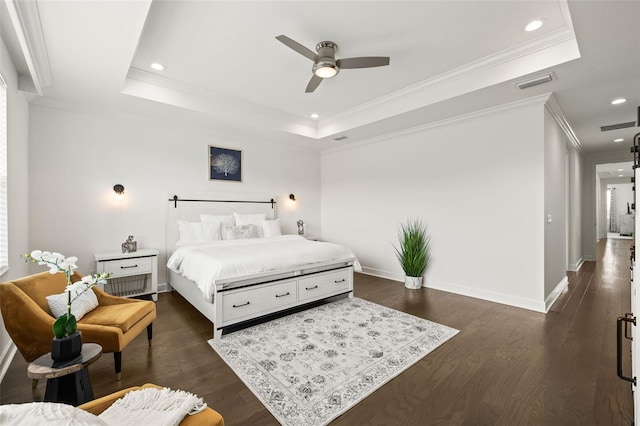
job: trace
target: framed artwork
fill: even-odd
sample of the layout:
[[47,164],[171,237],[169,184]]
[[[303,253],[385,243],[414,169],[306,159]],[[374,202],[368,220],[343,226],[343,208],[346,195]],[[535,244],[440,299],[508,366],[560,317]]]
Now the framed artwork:
[[209,163],[209,180],[220,180],[240,182],[242,181],[242,151],[218,147],[210,146],[208,147]]

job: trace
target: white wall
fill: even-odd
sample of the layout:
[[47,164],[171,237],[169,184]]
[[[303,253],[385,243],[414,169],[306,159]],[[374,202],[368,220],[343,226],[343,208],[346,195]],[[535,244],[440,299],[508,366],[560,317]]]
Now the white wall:
[[582,231],[582,215],[583,181],[584,168],[582,155],[574,149],[569,149],[569,169],[568,173],[569,181],[569,199],[568,203],[569,213],[569,221],[568,225],[569,229],[568,248],[568,270],[573,271],[578,271],[583,262]]
[[[114,113],[93,114],[31,105],[30,114],[29,174],[31,215],[29,223],[31,249],[55,250],[67,255],[78,255],[80,269],[86,273],[94,270],[93,252],[118,250],[128,235],[133,234],[140,247],[158,248],[161,252],[159,282],[166,283],[165,221],[169,195],[210,194],[217,197],[226,194],[261,194],[279,197],[278,212],[285,233],[296,233],[296,219],[304,218],[309,234],[320,234],[320,163],[318,152],[263,143],[258,140],[240,140],[210,128],[197,128]],[[208,181],[208,144],[243,150],[243,183]],[[114,200],[112,186],[118,183],[125,186],[125,199],[120,205]],[[288,199],[288,193],[294,193],[298,201],[294,206]]]
[[[29,233],[28,224],[29,211],[28,198],[28,103],[23,93],[17,90],[18,80],[16,70],[4,42],[0,38],[0,72],[7,83],[8,105],[7,121],[8,127],[8,207],[9,229],[9,270],[0,279],[3,282],[23,276],[27,274],[27,265],[20,256],[28,250],[28,237]],[[2,323],[0,327],[0,381],[3,376],[15,353],[15,347],[12,343]]]
[[422,217],[428,222],[432,238],[433,261],[425,280],[426,286],[538,310],[544,309],[544,106],[539,103],[515,106],[385,138],[366,144],[352,145],[322,153],[322,239],[344,243],[355,251],[366,272],[402,281],[403,274],[393,252],[398,222],[411,217]]
[[[567,258],[567,185],[565,180],[567,176],[567,161],[568,154],[566,146],[569,143],[564,133],[550,113],[545,108],[544,121],[544,156],[545,160],[544,189],[545,216],[544,235],[544,269],[545,273],[544,284],[544,295],[549,304],[556,299],[550,296],[557,287],[560,292],[566,282]],[[551,222],[547,220],[550,216]]]
[[607,218],[607,198],[606,194],[609,187],[616,187],[616,198],[618,215],[626,214],[627,209],[626,202],[633,203],[633,192],[632,190],[633,184],[630,183],[630,177],[622,178],[617,177],[615,178],[597,179],[601,183],[597,188],[600,202],[597,206],[598,240],[607,238],[609,226]]
[[616,197],[616,212],[618,216],[627,214],[627,205],[631,206],[634,202],[633,198],[634,198],[633,190],[632,189],[633,185],[630,181],[630,178],[626,178],[624,183],[617,183],[610,185],[610,188],[615,188]]

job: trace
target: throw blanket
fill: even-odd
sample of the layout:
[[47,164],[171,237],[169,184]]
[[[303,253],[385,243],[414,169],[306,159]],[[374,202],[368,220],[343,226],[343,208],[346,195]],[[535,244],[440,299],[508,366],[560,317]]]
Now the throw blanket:
[[361,271],[360,264],[352,251],[342,245],[331,243],[310,241],[301,236],[293,235],[284,235],[279,237],[213,241],[188,245],[179,247],[168,260],[167,266],[172,270],[195,282],[203,293],[205,300],[212,302],[215,291],[215,281],[220,279],[242,277],[253,274],[301,266],[310,266],[316,263],[337,260],[354,260],[354,270]]
[[207,405],[202,399],[190,393],[178,390],[174,391],[168,388],[159,389],[155,388],[145,388],[127,393],[124,397],[118,400],[110,407],[98,416],[102,420],[109,425],[136,426],[145,424],[157,426],[163,426],[178,425],[185,416],[197,413],[205,409]]

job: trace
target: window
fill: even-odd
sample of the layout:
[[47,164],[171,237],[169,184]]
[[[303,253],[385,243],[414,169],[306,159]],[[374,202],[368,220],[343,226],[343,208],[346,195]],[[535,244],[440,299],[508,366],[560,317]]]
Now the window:
[[7,209],[8,203],[7,198],[7,165],[8,161],[7,156],[7,98],[7,87],[1,75],[0,76],[0,275],[8,270],[8,214]]

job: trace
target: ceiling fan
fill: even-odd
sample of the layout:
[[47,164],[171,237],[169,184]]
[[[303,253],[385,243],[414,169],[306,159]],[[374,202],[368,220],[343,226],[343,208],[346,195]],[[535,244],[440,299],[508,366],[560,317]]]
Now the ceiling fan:
[[314,91],[324,79],[333,77],[338,74],[340,69],[350,69],[376,67],[389,65],[390,57],[363,57],[336,59],[335,54],[338,49],[337,43],[329,41],[323,41],[317,44],[314,52],[299,43],[284,35],[280,35],[275,38],[295,51],[306,57],[314,62],[312,69],[313,75],[306,88],[305,92],[310,93]]

